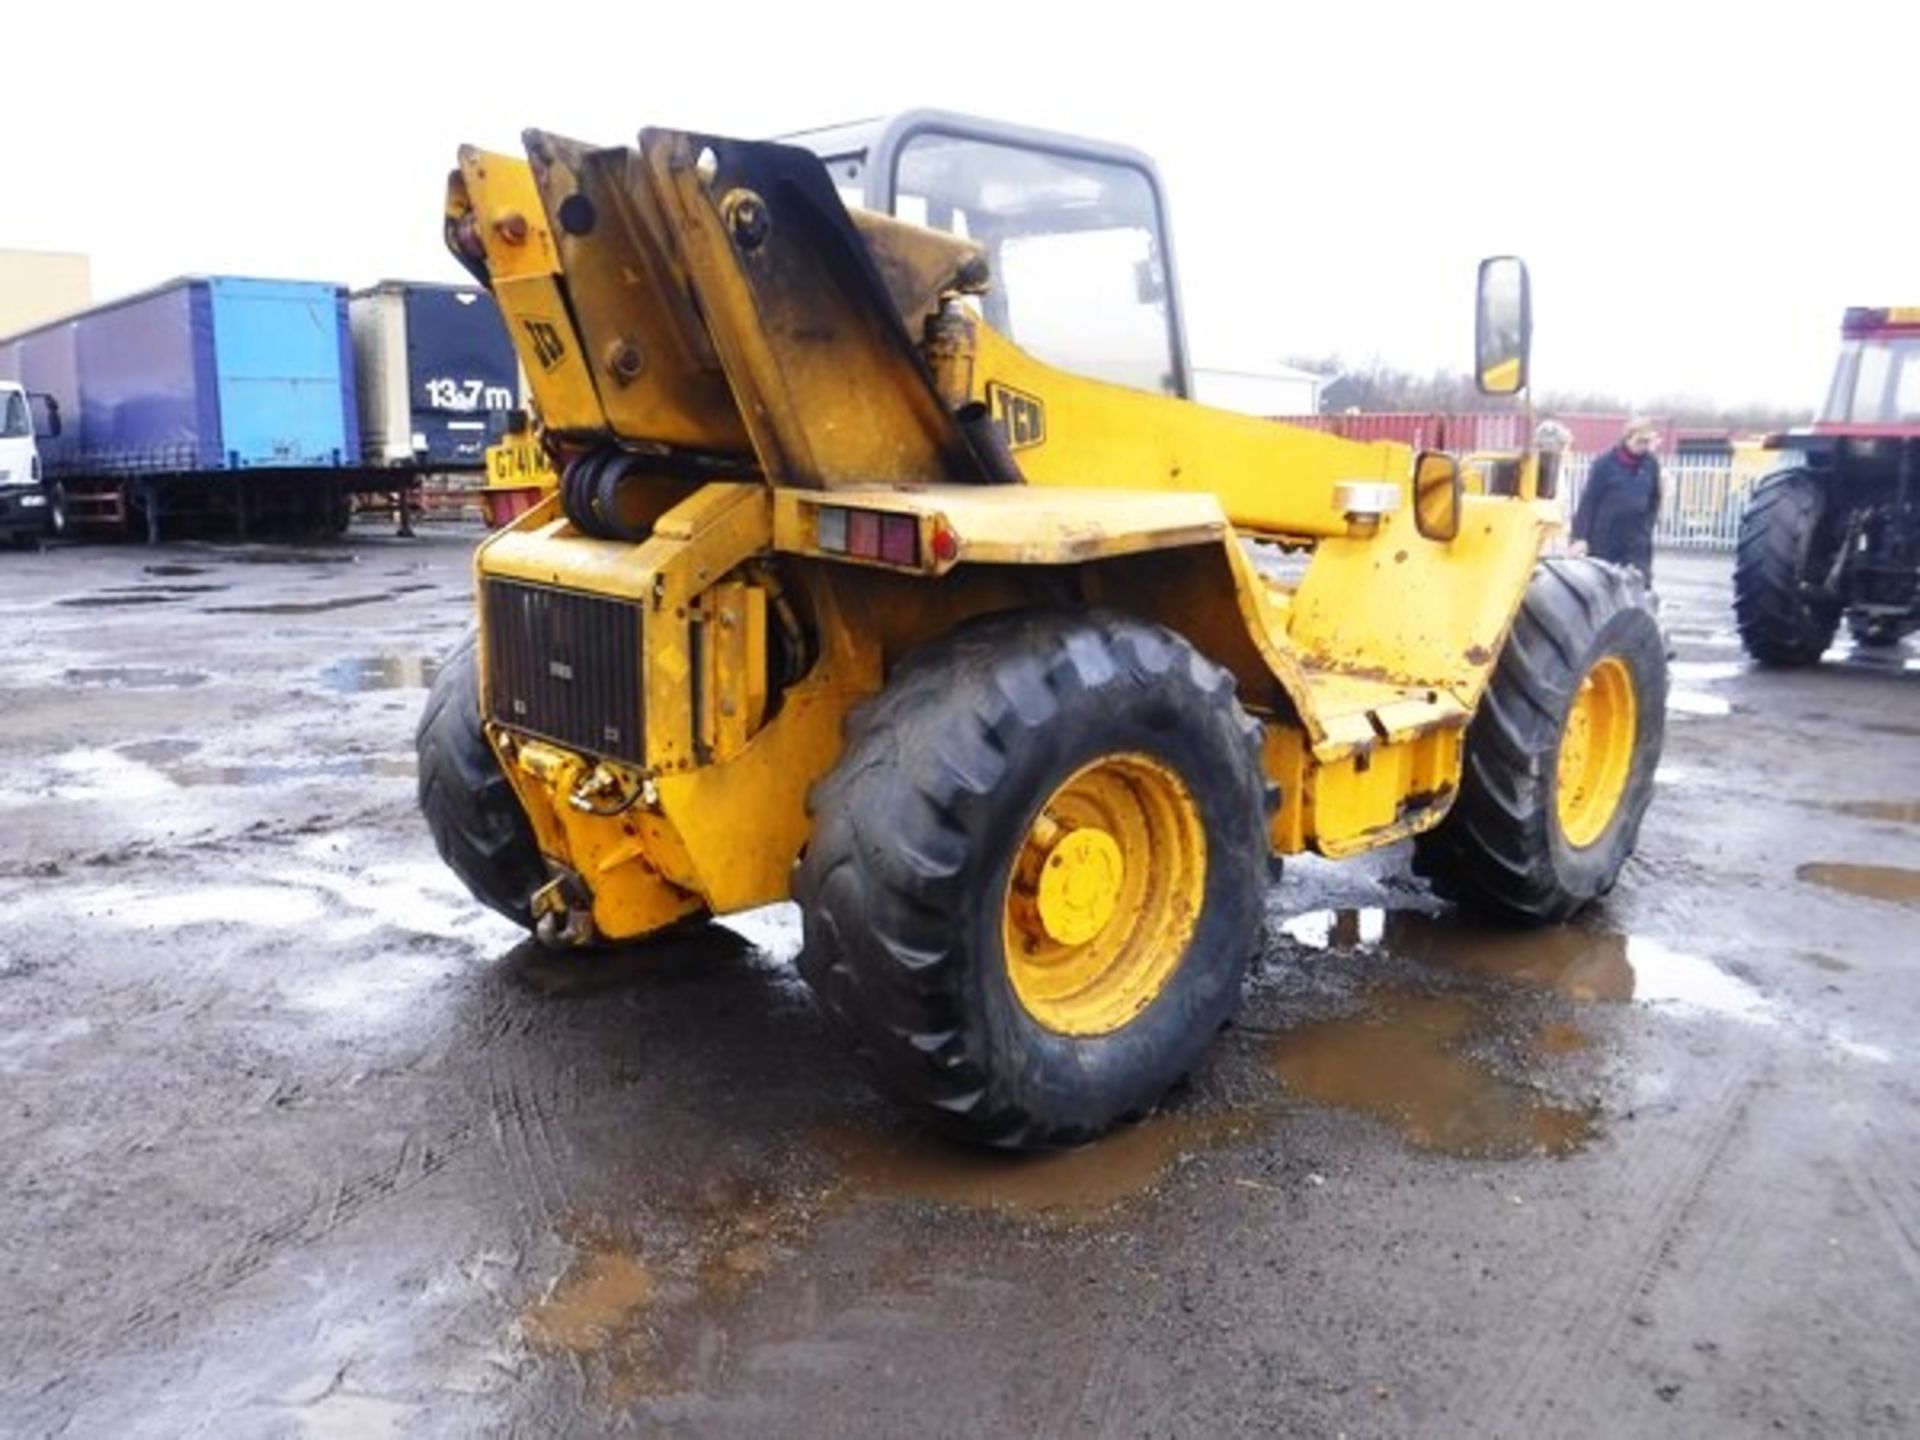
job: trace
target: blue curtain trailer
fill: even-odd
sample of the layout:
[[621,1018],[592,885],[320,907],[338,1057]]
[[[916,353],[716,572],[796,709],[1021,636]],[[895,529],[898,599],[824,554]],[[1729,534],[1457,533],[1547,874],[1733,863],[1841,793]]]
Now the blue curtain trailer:
[[72,523],[120,526],[157,540],[164,526],[210,515],[230,519],[243,535],[253,526],[337,532],[345,527],[356,489],[390,488],[392,480],[367,475],[363,461],[346,290],[332,283],[191,276],[53,322],[0,343],[0,371],[55,397],[62,415],[62,435],[42,459],[48,478],[63,487]]

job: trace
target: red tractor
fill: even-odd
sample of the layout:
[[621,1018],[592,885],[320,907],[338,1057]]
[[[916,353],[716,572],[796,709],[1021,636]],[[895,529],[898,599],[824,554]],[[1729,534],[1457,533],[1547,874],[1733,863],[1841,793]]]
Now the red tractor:
[[1856,643],[1891,646],[1920,624],[1920,308],[1849,308],[1843,320],[1841,353],[1825,403],[1814,425],[1769,437],[1768,448],[1797,451],[1804,462],[1771,475],[1755,490],[1742,519],[1735,576],[1735,610],[1742,641],[1754,659],[1771,666],[1799,666],[1819,660],[1844,616]]

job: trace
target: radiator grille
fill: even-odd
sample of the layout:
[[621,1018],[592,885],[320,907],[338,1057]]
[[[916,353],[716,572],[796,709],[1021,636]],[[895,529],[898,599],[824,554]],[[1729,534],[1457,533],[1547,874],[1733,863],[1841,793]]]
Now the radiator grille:
[[639,763],[644,760],[641,719],[640,610],[634,603],[510,582],[488,581],[485,587],[489,717],[501,723],[580,752]]

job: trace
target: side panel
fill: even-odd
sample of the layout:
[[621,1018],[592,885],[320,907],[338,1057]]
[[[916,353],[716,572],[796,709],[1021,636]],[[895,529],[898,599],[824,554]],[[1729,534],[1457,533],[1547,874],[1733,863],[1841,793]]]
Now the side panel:
[[212,350],[206,281],[186,281],[76,318],[75,360],[80,386],[79,416],[63,415],[63,423],[77,434],[75,463],[79,473],[120,474],[219,468],[222,450],[217,396],[212,389]]
[[80,388],[77,361],[77,329],[71,322],[65,322],[0,343],[0,377],[17,381],[26,389],[51,394],[61,408],[62,432],[58,437],[40,437],[36,443],[45,473],[55,476],[71,472],[80,437]]
[[344,292],[330,284],[216,278],[209,283],[223,446],[228,466],[238,469],[268,467],[333,468],[359,463],[358,429]]
[[519,402],[519,368],[495,301],[478,287],[409,286],[400,292],[405,342],[405,382],[410,428],[407,443],[424,440],[424,462],[436,468],[483,468],[488,437],[488,415],[512,410]]

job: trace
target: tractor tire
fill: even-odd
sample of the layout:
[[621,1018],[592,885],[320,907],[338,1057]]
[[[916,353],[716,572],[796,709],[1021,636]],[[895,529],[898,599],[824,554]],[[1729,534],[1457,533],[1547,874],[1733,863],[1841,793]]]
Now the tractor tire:
[[530,825],[481,727],[476,637],[471,631],[442,666],[433,684],[416,735],[419,805],[440,856],[479,901],[526,929],[534,926],[529,899],[548,877]]
[[1467,731],[1460,794],[1441,825],[1416,840],[1413,864],[1440,895],[1512,922],[1540,925],[1564,920],[1612,889],[1636,842],[1662,748],[1668,678],[1663,635],[1639,572],[1594,560],[1553,559],[1537,568],[1493,678]]
[[1748,653],[1763,666],[1792,667],[1815,663],[1833,640],[1840,618],[1840,605],[1808,594],[1808,582],[1823,578],[1834,553],[1833,527],[1827,523],[1828,493],[1811,472],[1797,468],[1772,475],[1756,490],[1741,519],[1734,577],[1734,605],[1739,634]]
[[1011,1150],[1073,1146],[1151,1110],[1196,1063],[1237,1006],[1245,970],[1259,943],[1274,797],[1261,764],[1261,729],[1236,702],[1233,677],[1167,629],[1110,612],[1025,612],[982,619],[909,655],[882,693],[850,716],[842,760],[811,795],[815,827],[793,887],[805,917],[800,969],[824,1010],[874,1071],[881,1086],[943,1131]]
[[69,526],[68,500],[64,485],[56,482],[47,489],[47,520],[49,537],[56,539],[65,539]]

